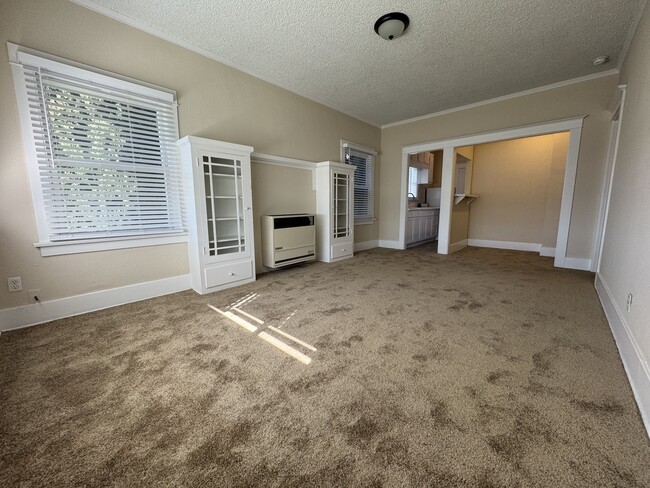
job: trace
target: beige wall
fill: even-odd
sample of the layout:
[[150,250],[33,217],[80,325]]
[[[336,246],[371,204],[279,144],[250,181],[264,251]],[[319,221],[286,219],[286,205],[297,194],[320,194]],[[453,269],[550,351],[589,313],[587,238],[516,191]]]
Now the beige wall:
[[[650,181],[650,9],[646,8],[621,71],[621,82],[628,84],[623,115],[621,122],[621,132],[601,263],[601,274],[626,322],[644,360],[650,360],[650,213],[649,209]],[[625,311],[628,292],[634,295],[631,311]],[[649,392],[643,390],[641,397],[649,398]]]
[[523,96],[405,124],[382,129],[381,140],[382,148],[380,194],[380,219],[379,236],[381,240],[398,241],[399,231],[400,186],[401,148],[406,145],[440,140],[502,129],[578,116],[587,115],[584,124],[577,171],[577,177],[567,253],[571,257],[591,259],[607,144],[610,114],[608,106],[617,83],[617,76],[613,75]]
[[[465,199],[457,205],[453,205],[452,210],[450,237],[450,245],[461,243],[469,238],[470,206]],[[467,167],[465,181],[465,189],[469,188],[471,193],[473,192],[472,187],[472,179],[474,152],[474,146],[468,146],[455,149],[454,164],[457,164],[457,155],[459,154],[469,160]],[[452,185],[456,186],[455,178]],[[457,192],[463,192],[463,190],[457,189]]]
[[544,247],[556,248],[556,244],[561,207],[567,156],[570,139],[570,133],[553,134],[553,149],[551,157],[551,164],[549,170],[547,186],[546,209],[543,235],[541,244]]
[[[252,182],[253,206],[255,215],[254,230],[256,244],[256,265],[259,272],[263,270],[261,244],[262,239],[261,228],[261,216],[266,215],[294,213],[315,213],[316,208],[316,198],[312,183],[312,171],[278,166],[253,162],[252,171],[255,176]],[[361,227],[357,226],[355,230]]]
[[474,239],[541,244],[545,247],[555,247],[557,236],[565,166],[569,137],[568,132],[478,145],[474,147],[472,179],[472,192],[480,197],[471,204],[469,214],[469,238]]
[[[9,41],[82,63],[173,89],[178,92],[180,135],[194,135],[254,146],[258,152],[314,161],[340,160],[340,138],[379,150],[380,136],[379,129],[179,47],[66,1],[6,0],[0,4],[0,40],[3,46]],[[43,299],[48,300],[188,273],[186,248],[183,244],[42,258],[32,244],[37,241],[37,235],[13,87],[6,49],[0,48],[0,148],[0,265],[2,281],[8,276],[22,276],[24,290],[39,288]],[[284,207],[310,194],[312,187],[296,189],[293,183],[305,184],[304,171],[294,169],[295,175],[253,165],[253,185],[259,193],[254,198],[256,227],[262,210]],[[27,292],[9,294],[3,284],[0,288],[0,308],[27,304]],[[357,242],[378,239],[378,225],[359,226],[355,229]],[[305,205],[313,208],[313,199]]]

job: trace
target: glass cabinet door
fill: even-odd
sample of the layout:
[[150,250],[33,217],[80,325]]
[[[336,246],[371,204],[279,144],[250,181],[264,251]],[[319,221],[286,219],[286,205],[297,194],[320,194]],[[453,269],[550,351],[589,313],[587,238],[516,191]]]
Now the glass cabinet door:
[[333,202],[333,239],[350,236],[350,232],[349,196],[350,192],[350,175],[339,173],[333,173],[333,190],[332,194]]
[[210,257],[216,257],[242,253],[247,250],[246,233],[246,219],[244,203],[242,164],[241,160],[207,155],[202,155],[201,160],[204,178],[207,234],[207,243],[206,254]]

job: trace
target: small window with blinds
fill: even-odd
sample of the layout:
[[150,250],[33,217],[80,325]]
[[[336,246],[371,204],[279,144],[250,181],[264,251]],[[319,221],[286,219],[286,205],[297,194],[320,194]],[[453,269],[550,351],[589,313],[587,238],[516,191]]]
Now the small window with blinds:
[[372,149],[342,141],[342,151],[345,164],[350,164],[356,167],[354,178],[354,213],[355,223],[372,222],[374,219],[374,164],[376,152]]
[[44,247],[79,242],[92,242],[184,234],[182,198],[182,177],[176,146],[178,136],[175,94],[31,54],[18,52],[13,67],[14,79],[27,152],[30,162],[30,177],[39,226],[39,245]]
[[410,166],[408,170],[408,193],[409,199],[416,199],[418,191],[419,175],[419,171],[417,167]]

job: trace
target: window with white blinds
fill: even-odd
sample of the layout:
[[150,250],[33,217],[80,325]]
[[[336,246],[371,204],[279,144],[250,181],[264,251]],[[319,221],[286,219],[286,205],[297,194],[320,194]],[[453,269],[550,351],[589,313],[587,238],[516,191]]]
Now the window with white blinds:
[[174,94],[43,58],[30,54],[18,53],[18,63],[13,66],[23,131],[30,131],[25,143],[37,176],[30,178],[38,212],[43,212],[39,219],[39,237],[41,244],[92,239],[109,239],[183,233],[182,178],[176,145],[178,137],[176,102]]
[[342,146],[344,158],[344,162],[355,166],[356,170],[354,176],[354,211],[355,223],[374,220],[374,163],[376,152],[371,149],[364,148],[347,142],[343,142]]
[[408,172],[408,187],[409,199],[415,199],[418,192],[419,172],[418,168],[411,166]]

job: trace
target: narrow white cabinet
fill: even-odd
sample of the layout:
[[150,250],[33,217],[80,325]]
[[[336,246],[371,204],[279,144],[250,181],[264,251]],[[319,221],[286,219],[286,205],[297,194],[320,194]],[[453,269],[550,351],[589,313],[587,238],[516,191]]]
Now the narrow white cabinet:
[[203,294],[246,283],[255,280],[255,274],[251,184],[251,168],[250,157],[253,147],[188,136],[178,141],[183,168],[184,189],[189,232],[188,247],[192,289]]
[[332,262],[352,257],[354,245],[354,176],[355,166],[329,161],[317,163],[315,172],[316,186],[316,222],[318,260],[326,262]]

